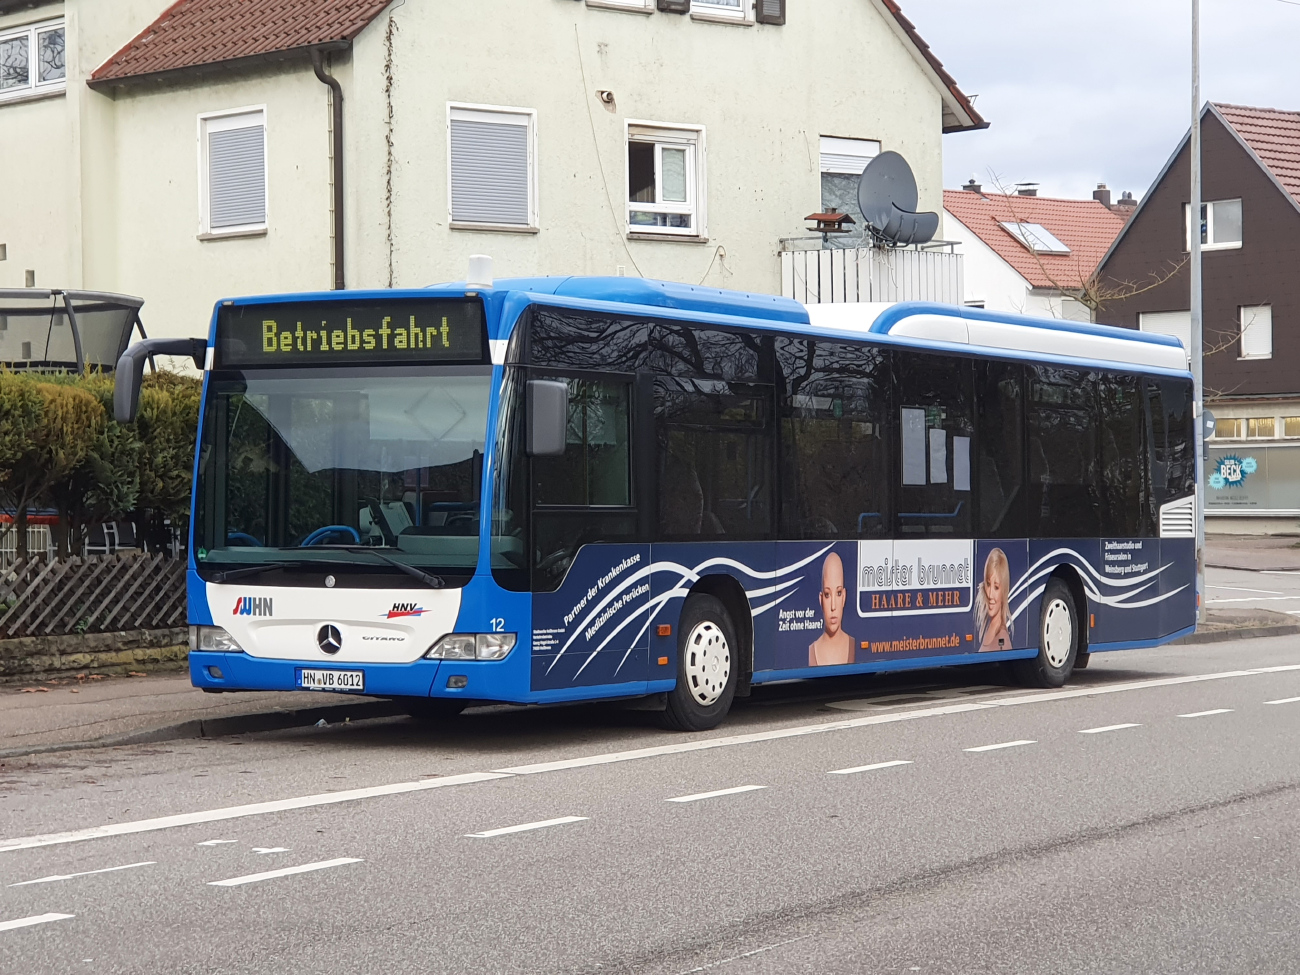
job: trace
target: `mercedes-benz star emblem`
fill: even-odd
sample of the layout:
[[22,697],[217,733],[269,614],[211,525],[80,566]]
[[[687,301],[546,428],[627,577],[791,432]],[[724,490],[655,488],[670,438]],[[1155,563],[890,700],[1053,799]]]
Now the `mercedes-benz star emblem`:
[[342,645],[342,638],[340,630],[336,626],[327,624],[320,628],[317,635],[318,645],[322,652],[332,655],[338,653]]

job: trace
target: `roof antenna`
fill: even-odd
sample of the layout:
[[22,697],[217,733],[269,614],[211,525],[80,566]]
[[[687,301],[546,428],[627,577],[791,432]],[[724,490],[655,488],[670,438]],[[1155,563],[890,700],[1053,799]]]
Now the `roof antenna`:
[[493,260],[491,256],[485,255],[471,255],[469,259],[469,266],[467,286],[472,289],[491,289],[493,285]]

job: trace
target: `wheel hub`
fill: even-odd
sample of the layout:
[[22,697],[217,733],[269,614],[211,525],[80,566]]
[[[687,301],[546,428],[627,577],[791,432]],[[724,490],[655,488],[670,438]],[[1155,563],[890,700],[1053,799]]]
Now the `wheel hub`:
[[729,680],[731,659],[728,642],[722,630],[713,622],[706,620],[697,624],[688,635],[686,642],[684,669],[687,685],[695,701],[704,706],[712,705],[720,698]]
[[1067,661],[1073,644],[1073,627],[1069,608],[1063,599],[1055,598],[1048,603],[1043,616],[1043,647],[1048,663],[1054,668],[1062,668]]

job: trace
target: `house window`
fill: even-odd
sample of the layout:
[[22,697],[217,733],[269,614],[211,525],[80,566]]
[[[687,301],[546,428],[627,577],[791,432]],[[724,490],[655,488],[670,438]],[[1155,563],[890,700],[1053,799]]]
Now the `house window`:
[[749,0],[691,0],[691,15],[699,15],[744,21],[747,16],[749,5]]
[[58,20],[24,27],[16,30],[0,31],[0,101],[39,93],[63,91],[66,87],[65,32],[64,21]]
[[704,130],[698,127],[682,126],[665,126],[628,122],[628,229],[631,234],[704,237],[703,201],[704,197]]
[[1000,226],[1032,253],[1050,255],[1067,255],[1071,253],[1070,248],[1040,224],[1020,222],[1001,222]]
[[[1244,418],[1220,418],[1216,420],[1213,439],[1217,440],[1224,439],[1243,439],[1246,434],[1246,422]],[[1297,436],[1300,436],[1300,424],[1297,424]]]
[[1247,418],[1247,437],[1253,439],[1267,439],[1274,438],[1276,428],[1275,417],[1255,417]]
[[[1241,247],[1243,238],[1242,201],[1237,199],[1203,203],[1201,207],[1201,241],[1203,250],[1234,249]],[[1189,205],[1184,203],[1185,241],[1185,250],[1190,251],[1190,227],[1188,223]]]
[[831,240],[832,247],[837,241],[842,246],[857,246],[866,229],[858,201],[858,187],[862,173],[868,164],[881,150],[881,142],[874,140],[820,136],[820,166],[821,212],[829,212],[832,208],[841,213],[848,213],[855,222],[850,233]]
[[1300,437],[1300,416],[1288,416],[1282,418],[1282,435],[1289,438]]
[[203,236],[221,236],[263,232],[266,228],[268,208],[267,193],[266,120],[265,109],[258,109],[200,115],[200,173],[202,204],[201,227]]
[[1240,337],[1240,359],[1266,359],[1272,356],[1272,321],[1271,304],[1253,306],[1240,306],[1239,311]]
[[534,110],[448,105],[450,221],[453,228],[534,231],[538,228],[536,155],[536,114]]
[[1164,312],[1145,312],[1139,314],[1139,327],[1141,331],[1173,336],[1178,339],[1190,359],[1191,330],[1190,311],[1168,311]]
[[594,7],[624,9],[638,12],[649,13],[654,9],[654,0],[586,0],[588,7]]

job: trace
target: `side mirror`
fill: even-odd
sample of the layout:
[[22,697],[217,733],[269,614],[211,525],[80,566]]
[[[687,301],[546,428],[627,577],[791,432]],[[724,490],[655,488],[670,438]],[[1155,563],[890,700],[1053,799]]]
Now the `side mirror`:
[[549,380],[531,380],[527,382],[526,407],[527,422],[526,451],[530,456],[561,456],[565,453],[568,418],[568,387],[566,382]]
[[130,346],[118,360],[115,371],[114,402],[114,417],[118,423],[130,423],[136,421],[145,360],[156,355],[190,356],[199,370],[204,369],[207,346],[206,339],[189,338],[185,339],[147,339]]

